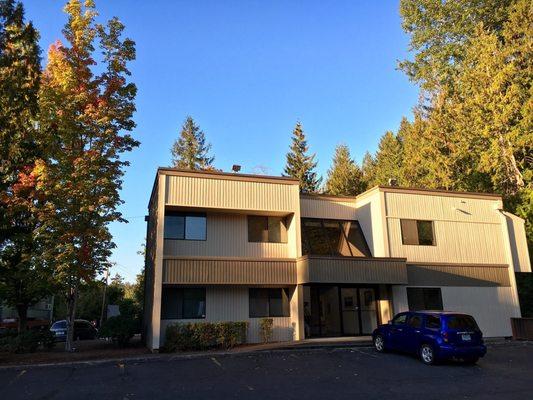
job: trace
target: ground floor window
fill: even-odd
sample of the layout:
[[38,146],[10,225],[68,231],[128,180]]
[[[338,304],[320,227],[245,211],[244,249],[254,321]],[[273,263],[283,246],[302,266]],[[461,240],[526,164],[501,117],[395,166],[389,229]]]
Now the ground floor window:
[[440,288],[407,288],[407,294],[409,310],[411,311],[426,310],[443,310],[443,306],[441,290]]
[[249,288],[249,314],[250,318],[273,317],[290,317],[289,298],[288,288]]
[[161,314],[161,319],[201,319],[205,318],[206,300],[206,292],[205,288],[190,288],[162,287]]

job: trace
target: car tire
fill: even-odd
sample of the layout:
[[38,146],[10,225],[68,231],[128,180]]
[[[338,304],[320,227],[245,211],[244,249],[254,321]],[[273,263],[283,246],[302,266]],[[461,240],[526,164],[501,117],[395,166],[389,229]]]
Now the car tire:
[[432,365],[436,364],[436,358],[435,353],[433,348],[434,347],[429,344],[426,343],[421,345],[419,351],[419,355],[422,362],[427,365]]
[[377,351],[381,353],[386,352],[386,349],[384,337],[381,335],[379,334],[375,336],[373,341],[374,343],[374,347],[376,350]]

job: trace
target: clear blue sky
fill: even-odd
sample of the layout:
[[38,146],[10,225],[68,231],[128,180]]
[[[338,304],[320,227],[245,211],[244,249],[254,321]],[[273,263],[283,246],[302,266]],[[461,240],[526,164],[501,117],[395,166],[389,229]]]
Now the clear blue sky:
[[[131,65],[132,77],[138,88],[135,136],[142,145],[126,157],[132,162],[126,173],[122,195],[125,202],[121,209],[129,224],[115,224],[111,227],[117,247],[112,259],[118,264],[110,273],[118,273],[132,282],[143,265],[143,258],[136,254],[144,240],[146,231],[144,217],[157,166],[170,166],[170,148],[185,117],[190,114],[199,123],[212,147],[216,167],[228,172],[233,164],[241,164],[245,173],[281,174],[292,130],[297,120],[302,122],[312,152],[317,152],[319,173],[326,175],[336,143],[347,143],[356,161],[360,162],[366,150],[374,152],[384,131],[397,129],[403,115],[410,116],[419,92],[396,67],[397,61],[407,55],[408,37],[402,32],[398,1],[255,1],[95,0],[101,22],[117,15],[126,26],[126,34],[136,42],[137,60]],[[23,0],[27,18],[32,20],[40,32],[44,63],[49,44],[62,37],[61,30],[67,18],[62,11],[65,0]]]

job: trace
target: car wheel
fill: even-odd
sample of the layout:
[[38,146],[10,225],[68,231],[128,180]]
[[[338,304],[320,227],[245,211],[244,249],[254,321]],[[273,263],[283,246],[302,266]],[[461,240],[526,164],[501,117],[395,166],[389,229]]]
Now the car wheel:
[[379,352],[385,352],[385,343],[384,339],[382,335],[376,335],[374,339],[374,345],[375,349]]
[[422,344],[420,348],[419,354],[422,362],[427,365],[432,365],[436,363],[434,351],[432,346],[428,344]]

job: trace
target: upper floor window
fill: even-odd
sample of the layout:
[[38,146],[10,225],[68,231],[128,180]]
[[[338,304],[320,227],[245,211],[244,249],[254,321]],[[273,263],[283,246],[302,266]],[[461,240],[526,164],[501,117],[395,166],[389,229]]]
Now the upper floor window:
[[435,239],[433,225],[433,221],[421,220],[400,219],[402,238],[402,243],[405,245],[422,245],[431,246],[435,245]]
[[202,213],[190,213],[168,212],[165,214],[164,229],[164,239],[190,240],[206,240],[206,215]]
[[302,254],[356,257],[370,257],[371,254],[358,221],[348,221],[321,219],[302,218]]
[[256,216],[248,216],[248,241],[253,242],[287,243],[287,232],[286,221],[284,217]]

